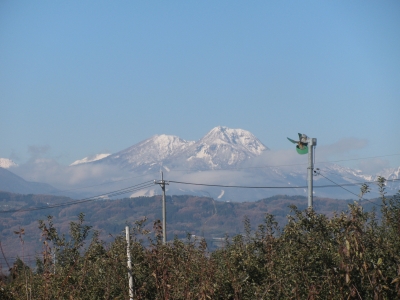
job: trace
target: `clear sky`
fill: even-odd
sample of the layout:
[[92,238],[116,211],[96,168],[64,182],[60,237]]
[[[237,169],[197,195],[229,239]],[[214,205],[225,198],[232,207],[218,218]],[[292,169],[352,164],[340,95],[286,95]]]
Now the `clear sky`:
[[[52,158],[65,165],[89,155],[119,151],[156,134],[172,134],[188,140],[197,140],[217,125],[249,130],[272,150],[286,150],[294,146],[285,137],[296,138],[299,131],[318,138],[318,146],[333,147],[330,159],[343,159],[400,153],[400,1],[23,1],[0,1],[0,157],[11,158],[19,164],[26,162],[33,154]],[[400,159],[400,155],[354,162],[355,166],[399,167]]]

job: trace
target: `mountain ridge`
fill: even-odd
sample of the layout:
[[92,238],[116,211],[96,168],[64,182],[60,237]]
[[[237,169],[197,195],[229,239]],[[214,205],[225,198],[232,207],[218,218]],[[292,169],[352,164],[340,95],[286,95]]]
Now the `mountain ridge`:
[[[218,125],[197,141],[188,141],[173,135],[155,135],[132,146],[109,155],[96,155],[79,160],[64,168],[55,168],[54,176],[48,176],[44,178],[63,180],[59,189],[77,191],[76,197],[86,197],[113,190],[126,188],[127,179],[134,185],[147,180],[152,181],[160,177],[161,169],[165,172],[164,179],[179,182],[196,183],[194,184],[172,184],[167,187],[167,194],[207,196],[226,201],[252,201],[277,194],[298,195],[307,195],[307,167],[297,162],[306,162],[308,156],[299,156],[295,153],[272,151],[250,132],[242,129],[233,129]],[[334,197],[346,199],[358,195],[360,183],[377,181],[378,175],[365,174],[358,170],[326,162],[315,165],[314,194],[321,197]],[[159,187],[155,185],[132,193],[131,197],[156,195],[160,193]],[[386,170],[379,174],[390,180],[399,179],[400,167]],[[395,193],[400,187],[398,181],[387,185],[390,193]],[[249,189],[233,189],[228,186],[254,186],[267,188]],[[47,165],[41,167],[37,173],[46,172]],[[368,196],[377,197],[377,187]],[[58,181],[49,181],[56,187]],[[23,172],[16,173],[23,176]],[[346,185],[346,189],[339,187]],[[319,186],[328,186],[320,189]],[[9,191],[19,192],[14,189]],[[112,182],[113,188],[109,187]]]
[[235,166],[249,158],[256,157],[269,150],[261,141],[248,131],[241,129],[233,129],[223,126],[217,126],[210,131],[198,141],[187,141],[173,135],[156,135],[125,149],[98,160],[89,163],[100,163],[117,164],[127,169],[134,170],[149,165],[159,167],[166,164],[176,165],[175,161],[184,162],[188,163],[191,167],[203,170]]
[[[270,149],[251,133],[242,129],[232,129],[225,126],[216,126],[197,141],[186,141],[176,136],[162,135],[156,135],[99,161],[91,162],[95,164],[106,164],[117,165],[123,169],[143,175],[157,174],[161,169],[168,173],[168,177],[172,176],[182,181],[188,181],[200,183],[228,185],[244,185],[251,180],[247,185],[266,186],[307,186],[307,171],[298,168],[286,170],[276,167],[261,167],[253,160],[270,154]],[[202,188],[191,186],[183,186],[175,187],[169,186],[169,193],[203,195],[212,195],[219,199],[236,199],[236,201],[245,201],[273,195],[277,191],[269,190],[260,191],[250,190],[232,190],[221,188]],[[332,185],[329,176],[338,184],[356,184],[367,181],[375,181],[377,176],[365,174],[359,170],[332,164],[325,164],[320,171],[320,176],[314,177],[315,187],[319,184]],[[349,191],[331,188],[316,191],[319,195],[325,197],[332,196],[349,197]],[[157,187],[135,192],[131,197],[144,196],[152,196],[158,193]],[[306,195],[307,189],[303,188],[289,190],[291,195]],[[392,179],[398,179],[400,174],[388,170],[386,175]],[[222,177],[211,172],[225,170]],[[360,189],[355,185],[353,195],[357,195]]]
[[4,168],[0,168],[0,190],[14,193],[27,194],[51,194],[59,192],[57,189],[46,183],[34,182],[24,180],[23,178]]

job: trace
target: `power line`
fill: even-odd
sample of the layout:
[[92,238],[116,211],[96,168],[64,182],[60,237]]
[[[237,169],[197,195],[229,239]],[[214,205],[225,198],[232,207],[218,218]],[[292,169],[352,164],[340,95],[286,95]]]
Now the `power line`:
[[39,210],[46,209],[56,208],[61,207],[93,201],[98,200],[104,197],[113,197],[132,192],[136,191],[153,186],[154,186],[154,182],[152,181],[148,181],[140,184],[139,184],[122,189],[103,194],[79,200],[62,203],[51,205],[37,207],[22,209],[16,209],[12,210],[0,211],[0,213],[9,213],[22,212]]
[[[340,185],[333,181],[328,178],[320,173],[318,174],[320,175],[326,179],[333,183],[337,186],[356,196],[363,200],[365,200],[369,202],[374,205],[379,206],[381,206],[375,203],[374,203],[371,201],[367,199],[361,198],[360,195],[358,195]],[[375,182],[377,182],[376,180]]]
[[[215,170],[208,170],[208,172],[235,170],[257,169],[270,168],[275,168],[288,167],[304,165],[308,163],[297,163],[295,164],[273,165],[269,165],[253,167],[237,167],[227,168]],[[52,194],[56,194],[66,192],[94,187],[110,184],[123,181],[130,179],[139,178],[144,176],[134,176],[132,177],[128,177],[117,180],[110,181],[88,186],[58,191],[57,191]],[[376,158],[385,157],[400,155],[400,153],[396,153],[398,154],[393,154],[377,156],[349,159],[332,161],[328,161],[314,162],[314,164],[320,164],[338,162],[357,160],[368,159]],[[170,171],[179,172],[183,172],[192,171],[195,169],[171,169]]]
[[282,189],[290,188],[288,189],[297,188],[307,188],[307,186],[296,186],[292,187],[284,186],[286,187],[272,186],[249,186],[229,185],[210,184],[198,183],[185,182],[177,181],[173,181],[169,180],[168,182],[173,183],[191,185],[204,186],[217,187],[234,188],[238,188],[257,189]]
[[[307,186],[251,186],[229,185],[209,184],[201,183],[185,182],[169,180],[168,182],[173,183],[190,185],[203,186],[217,187],[232,188],[237,188],[256,189],[300,189],[309,187]],[[337,187],[337,184],[333,185],[324,185],[314,186],[314,188],[322,188]],[[341,186],[354,186],[362,184],[363,183],[350,183],[346,184],[342,184]],[[378,181],[368,181],[366,182],[362,182],[365,183],[377,183]],[[390,180],[386,180],[389,181],[399,181],[400,179],[392,179]]]
[[319,169],[321,170],[318,170],[326,173],[329,173],[335,176],[342,177],[340,178],[352,180],[357,182],[361,184],[364,183],[363,181],[352,178],[345,176],[339,174],[333,170],[327,167],[324,167],[330,171],[323,170]]
[[356,196],[358,197],[360,196],[356,194],[347,189],[335,182],[331,180],[325,176],[320,173],[317,175],[320,175],[326,179],[333,183],[337,186],[343,189]]
[[65,192],[77,190],[81,190],[82,189],[94,187],[110,184],[123,181],[130,179],[140,178],[143,177],[142,174],[141,176],[137,176],[122,178],[123,179],[109,181],[94,185],[81,187],[77,188],[70,189],[66,190],[57,191],[53,193],[53,194]]
[[[137,191],[154,186],[154,181],[147,181],[139,184],[122,189],[87,198],[79,200],[62,203],[51,205],[35,207],[23,209],[19,209],[0,211],[0,213],[10,213],[32,211],[55,208],[63,207],[71,205],[84,203],[93,201],[101,199],[104,197],[115,197],[124,194]],[[230,188],[258,189],[303,189],[308,187],[306,186],[252,186],[230,185],[211,184],[199,183],[176,181],[171,180],[166,182],[189,185]],[[340,185],[334,182],[321,174],[325,178],[334,183],[334,185],[324,185],[314,186],[314,188],[325,188],[350,186],[354,186],[359,185],[365,183],[376,183],[379,181],[368,181],[361,183],[349,183]],[[395,181],[399,181],[400,179],[391,179],[386,182]],[[350,191],[349,192],[359,197]]]

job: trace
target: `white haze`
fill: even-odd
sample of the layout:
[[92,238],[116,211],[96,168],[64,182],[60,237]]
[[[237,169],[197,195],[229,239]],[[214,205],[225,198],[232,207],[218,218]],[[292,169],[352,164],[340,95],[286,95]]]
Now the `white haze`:
[[[138,173],[122,169],[118,166],[106,164],[81,164],[73,166],[60,165],[55,159],[45,157],[49,150],[48,146],[30,148],[31,158],[28,162],[9,169],[26,180],[47,183],[60,190],[69,190],[76,189],[77,197],[90,194],[98,194],[116,190],[151,180],[157,180],[161,177],[157,169],[147,173]],[[163,166],[165,179],[169,180],[209,184],[256,186],[263,186],[271,184],[270,178],[275,178],[278,174],[284,181],[292,173],[297,175],[297,182],[284,182],[285,184],[300,185],[306,185],[307,164],[308,160],[307,155],[298,155],[294,148],[287,150],[270,150],[236,168],[223,170],[197,171],[185,169],[185,162],[178,162],[172,166],[167,165]],[[352,155],[355,150],[359,150],[367,146],[368,141],[354,138],[347,138],[328,145],[318,145],[316,149],[316,162],[323,162]],[[373,160],[361,161],[358,165],[369,174],[376,175],[389,165],[382,158]],[[167,188],[171,190],[181,190],[186,193],[206,193],[203,186],[175,184]],[[207,188],[208,193],[216,199],[222,192],[221,188]],[[266,197],[278,191],[261,190],[256,192],[256,197]],[[304,190],[286,190],[278,192],[289,194],[305,194]],[[155,186],[142,194],[150,195],[159,193],[159,187]],[[235,192],[225,189],[224,196],[229,197]],[[245,197],[247,191],[242,189],[239,193]],[[282,181],[275,184],[282,185]]]

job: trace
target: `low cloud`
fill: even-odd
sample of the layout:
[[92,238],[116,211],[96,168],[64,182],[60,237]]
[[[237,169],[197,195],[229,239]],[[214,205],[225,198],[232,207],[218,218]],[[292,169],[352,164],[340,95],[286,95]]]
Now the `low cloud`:
[[9,159],[13,160],[15,162],[19,162],[19,161],[21,158],[19,154],[13,149],[9,157]]
[[299,155],[294,149],[292,150],[268,151],[250,161],[245,167],[249,169],[254,168],[254,169],[261,168],[265,169],[272,168],[278,168],[284,170],[288,172],[296,170],[303,167],[307,163],[308,159],[308,155]]
[[70,167],[68,166],[61,165],[53,159],[41,158],[34,159],[27,162],[12,170],[18,175],[28,181],[43,182],[47,183],[59,189],[76,188],[104,183],[106,181],[112,181],[131,176],[133,174],[122,170],[115,166],[108,165],[84,164]]
[[76,187],[101,183],[108,179],[120,178],[128,173],[121,171],[118,167],[109,165],[92,165],[84,164],[71,167],[59,164],[56,159],[50,157],[50,153],[51,147],[47,145],[30,145],[28,148],[29,157],[28,161],[12,169],[16,174],[28,181],[41,182],[47,183],[59,189],[67,189],[72,187]]
[[28,148],[28,152],[30,156],[30,160],[34,160],[38,158],[44,157],[47,153],[48,154],[51,148],[50,146],[46,145],[42,146],[34,145],[30,145]]
[[[148,180],[159,179],[158,171],[143,170],[138,173],[122,169],[117,165],[109,165],[105,163],[85,163],[73,166],[60,165],[55,159],[49,157],[50,146],[30,146],[29,151],[31,158],[24,164],[15,167],[12,171],[28,181],[45,182],[61,190],[77,189],[83,192],[95,195],[131,186]],[[295,150],[295,144],[291,150],[268,151],[242,165],[225,170],[201,171],[191,171],[185,168],[185,161],[175,161],[164,170],[166,180],[211,184],[252,186],[283,185],[303,186],[306,182],[306,171],[308,160],[308,155],[299,155]],[[367,139],[345,138],[329,145],[317,146],[316,151],[316,161],[329,161],[340,159],[354,158],[353,151],[365,148],[368,144]],[[191,191],[208,194],[215,198],[219,196],[224,189],[224,198],[236,198],[243,194],[243,200],[251,193],[247,189],[226,189],[220,187],[210,188],[198,185],[171,184],[168,188],[190,193]],[[376,174],[383,169],[389,167],[389,162],[378,158],[353,162],[359,169],[368,174]],[[283,193],[288,194],[298,194],[304,192],[299,190],[275,190],[262,189],[251,191],[255,199],[260,199],[271,194]],[[161,189],[157,186],[151,190],[157,194]]]
[[355,150],[359,150],[364,148],[368,146],[369,141],[365,139],[351,138],[343,138],[338,141],[331,144],[321,146],[317,146],[319,156],[321,154],[324,159],[328,159],[333,156],[345,155]]
[[[308,155],[299,155],[295,149],[295,145],[293,145],[293,150],[286,150],[268,151],[251,161],[249,166],[253,167],[272,166],[270,167],[278,166],[287,170],[296,170],[303,167],[308,161]],[[324,161],[342,158],[347,158],[351,155],[353,151],[365,148],[368,144],[368,140],[355,138],[344,138],[331,144],[319,146],[318,144],[315,150],[316,161]]]
[[357,164],[357,168],[368,174],[377,174],[381,172],[385,169],[390,167],[390,163],[386,160],[385,160],[378,158],[373,158],[375,159],[370,159],[361,161]]

